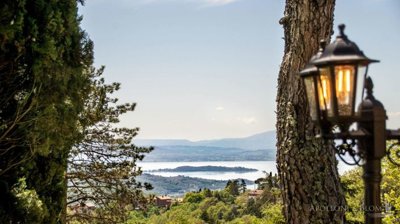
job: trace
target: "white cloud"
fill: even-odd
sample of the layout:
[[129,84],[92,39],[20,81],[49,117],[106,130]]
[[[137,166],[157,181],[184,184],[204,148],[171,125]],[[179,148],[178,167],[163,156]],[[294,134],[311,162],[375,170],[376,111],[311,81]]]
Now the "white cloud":
[[223,111],[225,108],[221,106],[219,106],[214,109],[217,111]]
[[248,125],[256,123],[256,121],[257,121],[255,117],[237,117],[237,120],[243,123]]
[[400,116],[400,112],[388,112],[387,115],[390,116],[395,117],[399,117]]

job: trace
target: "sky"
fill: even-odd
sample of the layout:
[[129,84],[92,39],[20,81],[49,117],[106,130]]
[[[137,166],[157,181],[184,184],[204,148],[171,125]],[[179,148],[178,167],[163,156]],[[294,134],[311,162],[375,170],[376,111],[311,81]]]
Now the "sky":
[[[275,129],[276,91],[279,68],[283,55],[283,28],[278,22],[284,11],[284,0],[86,0],[85,6],[81,7],[79,11],[83,18],[81,25],[95,43],[95,66],[106,65],[104,76],[107,82],[121,82],[121,88],[115,95],[122,102],[137,102],[136,110],[123,116],[120,125],[140,128],[139,138],[164,139],[182,139],[197,140],[247,136]],[[360,47],[368,57],[382,61],[370,66],[369,73],[375,83],[375,96],[384,104],[388,114],[388,128],[400,128],[400,72],[397,66],[400,66],[400,0],[337,0],[335,11],[335,37],[338,24],[345,23],[347,36]]]

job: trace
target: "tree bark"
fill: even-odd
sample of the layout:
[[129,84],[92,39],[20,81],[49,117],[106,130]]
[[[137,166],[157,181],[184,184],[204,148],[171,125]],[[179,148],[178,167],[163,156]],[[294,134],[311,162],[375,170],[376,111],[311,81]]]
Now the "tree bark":
[[286,223],[296,224],[315,223],[342,223],[344,219],[345,201],[340,185],[336,159],[333,150],[329,144],[315,138],[315,128],[310,121],[308,104],[306,98],[305,88],[298,74],[300,70],[304,68],[309,59],[318,51],[320,39],[328,40],[332,34],[333,16],[335,0],[286,0],[285,15],[280,21],[284,28],[285,40],[284,55],[279,74],[278,83],[277,106],[277,145],[278,151],[277,156],[278,170],[281,183]]

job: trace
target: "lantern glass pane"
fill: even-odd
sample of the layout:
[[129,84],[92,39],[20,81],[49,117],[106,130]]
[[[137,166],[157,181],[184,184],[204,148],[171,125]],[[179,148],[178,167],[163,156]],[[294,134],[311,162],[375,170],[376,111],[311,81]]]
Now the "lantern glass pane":
[[320,107],[320,109],[323,115],[327,111],[328,116],[333,116],[333,108],[332,104],[333,100],[332,101],[331,82],[329,68],[329,67],[325,68],[320,68],[320,73],[318,81],[318,99]]
[[355,78],[355,71],[354,66],[347,65],[341,66],[335,66],[335,84],[336,94],[338,109],[338,116],[351,116],[353,111],[354,94],[355,88],[354,84]]
[[364,86],[366,75],[367,70],[367,66],[360,66],[358,67],[357,76],[356,92],[355,101],[355,107],[358,108],[358,107],[362,101],[365,96],[363,93],[364,93]]
[[317,119],[317,108],[316,95],[314,81],[314,77],[312,76],[307,76],[309,77],[305,77],[304,80],[306,90],[307,100],[308,98],[309,107],[311,118],[314,121],[318,120]]

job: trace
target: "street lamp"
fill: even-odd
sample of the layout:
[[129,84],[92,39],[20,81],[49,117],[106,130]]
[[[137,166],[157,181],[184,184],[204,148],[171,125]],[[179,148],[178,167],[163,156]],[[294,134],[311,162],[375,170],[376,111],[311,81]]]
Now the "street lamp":
[[[339,28],[340,33],[333,42],[326,46],[325,42],[321,41],[320,51],[310,59],[310,61],[300,73],[305,85],[311,119],[321,130],[320,137],[329,140],[342,140],[342,143],[334,147],[340,158],[349,165],[359,165],[363,167],[363,176],[365,188],[364,203],[365,223],[381,224],[382,210],[380,194],[381,172],[381,160],[386,154],[390,161],[399,166],[400,151],[392,152],[395,148],[391,147],[386,151],[386,140],[394,139],[400,140],[400,131],[386,130],[386,112],[382,104],[373,95],[373,84],[371,78],[367,76],[368,64],[380,61],[367,58],[354,42],[350,41],[344,33],[345,25],[341,24]],[[349,130],[353,123],[357,124],[357,130]],[[347,155],[354,160],[350,162],[343,158]],[[361,102],[356,109],[356,101],[359,97]]]

